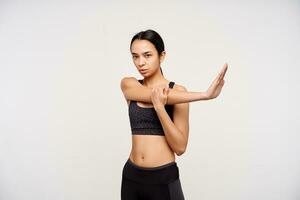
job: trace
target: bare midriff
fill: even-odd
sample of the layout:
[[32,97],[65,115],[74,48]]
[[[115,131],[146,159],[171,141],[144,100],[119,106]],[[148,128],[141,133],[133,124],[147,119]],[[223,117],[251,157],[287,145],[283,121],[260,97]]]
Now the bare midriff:
[[173,151],[171,149],[166,140],[165,136],[157,135],[132,135],[132,148],[130,154],[130,160],[135,164],[142,167],[155,167],[159,166],[175,161],[175,155]]
[[[134,134],[136,135],[132,135],[132,146],[129,158],[135,164],[142,167],[155,167],[159,166],[175,161],[175,154],[170,147],[166,140],[165,136],[157,135],[152,135]],[[150,103],[148,104],[144,102],[137,102],[138,106],[147,108],[151,108],[149,106],[153,107],[153,104]],[[130,102],[131,101],[128,101],[128,106]]]

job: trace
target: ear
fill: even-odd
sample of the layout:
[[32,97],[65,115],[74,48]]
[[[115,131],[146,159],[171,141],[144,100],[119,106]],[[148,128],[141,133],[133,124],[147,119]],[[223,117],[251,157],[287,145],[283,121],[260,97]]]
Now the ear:
[[161,54],[159,60],[160,58],[160,62],[161,64],[164,60],[166,55],[166,52],[164,50]]

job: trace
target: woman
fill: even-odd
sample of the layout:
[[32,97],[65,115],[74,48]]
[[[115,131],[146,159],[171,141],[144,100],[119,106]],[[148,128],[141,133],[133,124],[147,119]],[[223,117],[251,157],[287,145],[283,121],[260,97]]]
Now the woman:
[[217,77],[206,92],[188,92],[185,87],[168,80],[164,77],[160,66],[164,59],[166,54],[163,41],[159,34],[153,30],[149,29],[138,33],[132,38],[130,45],[130,49],[134,63],[137,69],[144,78],[143,80],[138,80],[133,77],[124,77],[121,81],[121,88],[129,107],[128,109],[131,129],[132,133],[132,148],[128,159],[123,168],[121,188],[121,200],[184,200],[184,196],[179,177],[179,171],[174,155],[181,156],[186,150],[189,132],[189,102],[216,98],[219,94],[224,84],[223,79],[227,69],[226,63]]

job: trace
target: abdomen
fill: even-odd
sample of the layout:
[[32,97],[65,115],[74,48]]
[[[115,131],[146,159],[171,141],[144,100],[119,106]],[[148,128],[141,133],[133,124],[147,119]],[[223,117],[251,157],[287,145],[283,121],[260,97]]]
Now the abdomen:
[[175,155],[174,153],[168,144],[166,140],[165,136],[150,135],[132,135],[132,147],[130,155],[131,160],[136,164],[140,166],[147,167],[153,167],[162,165],[171,162],[175,161]]

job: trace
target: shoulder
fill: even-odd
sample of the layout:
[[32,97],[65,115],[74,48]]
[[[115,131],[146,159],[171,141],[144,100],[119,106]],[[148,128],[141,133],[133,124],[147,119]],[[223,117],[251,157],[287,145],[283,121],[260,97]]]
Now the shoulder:
[[[177,116],[179,112],[180,114],[185,113],[189,111],[189,102],[185,102],[187,103],[181,103],[172,105],[174,106],[174,110],[176,114],[174,115]],[[180,91],[187,92],[189,91],[187,90],[186,86],[174,83],[176,84],[173,87],[173,89]]]
[[187,91],[187,88],[185,86],[175,83],[173,87],[173,89],[181,91]]
[[127,88],[132,85],[138,83],[138,80],[134,77],[123,77],[120,82],[120,86],[122,90]]
[[126,83],[135,81],[139,81],[134,77],[124,77],[122,78],[121,79],[121,83]]

